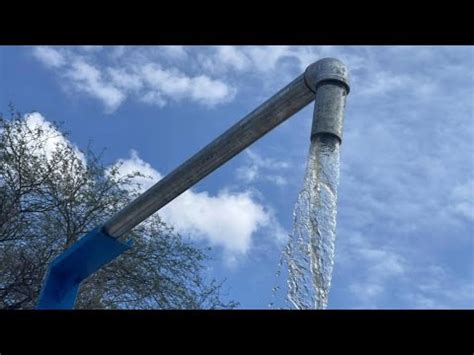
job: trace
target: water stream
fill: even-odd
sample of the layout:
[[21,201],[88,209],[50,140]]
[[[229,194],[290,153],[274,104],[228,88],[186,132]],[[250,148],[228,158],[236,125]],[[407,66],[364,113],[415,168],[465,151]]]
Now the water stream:
[[[339,161],[340,153],[339,141],[336,137],[329,135],[318,135],[311,142],[303,187],[296,202],[293,214],[293,229],[286,246],[283,251],[277,274],[281,284],[273,289],[271,308],[320,309],[325,309],[327,306],[334,262],[334,251],[336,233],[337,193],[339,178]],[[286,285],[282,285],[282,279],[286,280]],[[285,270],[285,277],[280,273]]]

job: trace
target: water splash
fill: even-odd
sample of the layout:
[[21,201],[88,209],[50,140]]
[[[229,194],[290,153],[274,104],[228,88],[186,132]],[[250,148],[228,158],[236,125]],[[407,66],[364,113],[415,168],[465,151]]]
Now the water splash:
[[[336,232],[336,214],[337,188],[339,180],[339,142],[336,137],[329,135],[318,135],[311,143],[303,188],[299,194],[293,213],[293,229],[279,264],[276,278],[281,278],[282,265],[287,264],[287,295],[284,301],[287,307],[299,309],[326,309],[328,301],[328,295],[331,283],[334,260],[334,251]],[[269,306],[273,308],[276,304],[275,300],[282,291],[282,286],[276,286],[272,292],[273,301]]]

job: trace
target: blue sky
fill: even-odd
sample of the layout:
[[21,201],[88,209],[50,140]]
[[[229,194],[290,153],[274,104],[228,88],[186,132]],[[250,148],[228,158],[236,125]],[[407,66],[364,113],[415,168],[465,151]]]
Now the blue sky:
[[[124,171],[139,169],[154,178],[143,182],[149,185],[169,172],[302,72],[308,64],[327,56],[343,59],[351,71],[351,92],[348,98],[341,156],[341,179],[339,187],[335,268],[328,308],[474,308],[474,47],[315,46],[103,47],[4,47],[0,48],[0,111],[7,112],[10,101],[23,113],[36,111],[44,121],[63,121],[71,142],[84,149],[91,140],[97,151],[106,146],[104,158],[107,165],[122,160]],[[312,109],[311,104],[233,159],[159,212],[163,218],[201,246],[212,247],[213,261],[207,266],[210,277],[225,278],[229,297],[240,302],[242,308],[266,308],[270,298],[281,250],[292,224],[292,210],[302,183],[308,148]]]

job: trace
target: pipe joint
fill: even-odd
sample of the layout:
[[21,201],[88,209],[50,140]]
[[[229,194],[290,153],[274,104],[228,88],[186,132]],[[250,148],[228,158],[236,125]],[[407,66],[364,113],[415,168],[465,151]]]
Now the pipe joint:
[[346,89],[346,94],[348,94],[350,90],[349,81],[349,72],[344,63],[337,59],[333,58],[324,58],[315,62],[307,67],[304,74],[306,86],[315,93],[318,87],[324,82],[340,82]]

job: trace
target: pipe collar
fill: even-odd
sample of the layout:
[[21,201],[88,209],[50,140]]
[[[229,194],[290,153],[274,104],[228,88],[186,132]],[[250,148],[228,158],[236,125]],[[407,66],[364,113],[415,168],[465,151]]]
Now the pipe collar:
[[348,69],[343,62],[335,58],[324,58],[319,60],[308,66],[304,73],[304,77],[306,85],[309,89],[315,93],[317,88],[322,82],[331,81],[336,81],[341,83],[347,88],[347,95],[350,91],[349,80],[349,73]]

